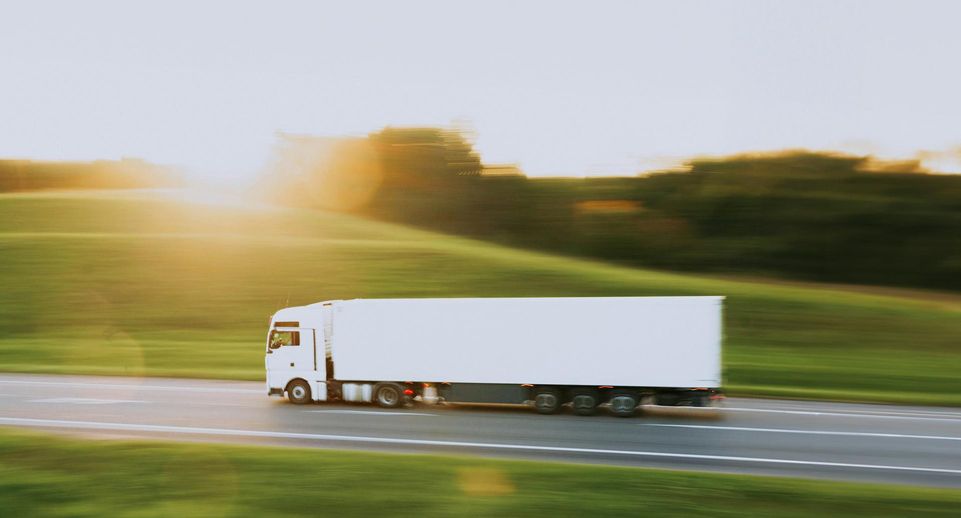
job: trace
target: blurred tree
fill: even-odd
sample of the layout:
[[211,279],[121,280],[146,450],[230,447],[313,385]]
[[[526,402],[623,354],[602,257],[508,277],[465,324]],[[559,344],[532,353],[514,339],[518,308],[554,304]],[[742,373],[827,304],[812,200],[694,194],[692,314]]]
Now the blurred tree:
[[180,172],[170,167],[156,165],[137,158],[125,158],[119,161],[68,162],[19,160],[0,160],[0,192],[51,189],[117,189],[182,186],[183,180]]
[[459,177],[472,176],[479,176],[482,170],[480,158],[468,141],[457,131],[438,128],[393,128],[389,127],[372,134],[369,138],[380,156],[384,173],[386,186],[413,189],[433,188],[441,184],[450,184]]
[[326,145],[321,166],[314,155],[298,181],[280,181],[297,197],[308,185],[315,205],[525,247],[656,268],[782,276],[814,280],[961,290],[961,176],[929,174],[916,161],[886,162],[867,157],[797,151],[693,160],[685,169],[635,177],[580,179],[532,179],[516,175],[484,175],[481,160],[467,139],[457,131],[435,128],[388,128],[348,144]]
[[475,211],[479,192],[475,180],[480,176],[482,169],[480,157],[462,134],[454,130],[429,128],[386,128],[369,136],[369,140],[379,156],[383,180],[381,188],[365,212],[382,218],[406,221],[417,224],[448,225],[444,228],[452,230],[463,226],[469,218],[483,217]]

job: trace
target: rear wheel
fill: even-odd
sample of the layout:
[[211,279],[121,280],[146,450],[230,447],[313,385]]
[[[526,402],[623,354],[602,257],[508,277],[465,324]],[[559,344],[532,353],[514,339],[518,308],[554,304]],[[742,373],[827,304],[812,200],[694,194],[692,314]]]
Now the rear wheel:
[[572,404],[573,412],[577,415],[586,416],[593,415],[596,411],[599,400],[596,391],[584,391],[575,393],[572,399]]
[[311,401],[311,391],[308,383],[303,380],[294,380],[287,386],[287,396],[290,402],[297,404],[305,404]]
[[610,400],[610,410],[613,415],[620,417],[629,417],[634,415],[638,404],[638,400],[634,395],[628,394],[614,394]]
[[534,395],[534,406],[537,412],[543,414],[553,414],[558,412],[562,403],[559,390],[551,388],[538,388]]
[[710,394],[700,394],[693,397],[691,401],[691,406],[696,407],[710,407],[712,402]]
[[395,384],[382,384],[384,385],[379,385],[375,388],[374,397],[375,402],[380,406],[386,408],[395,408],[401,405],[404,401],[403,394],[403,389],[399,386]]
[[655,395],[655,401],[656,405],[661,406],[676,406],[680,402],[680,398],[677,393],[671,392],[662,392]]

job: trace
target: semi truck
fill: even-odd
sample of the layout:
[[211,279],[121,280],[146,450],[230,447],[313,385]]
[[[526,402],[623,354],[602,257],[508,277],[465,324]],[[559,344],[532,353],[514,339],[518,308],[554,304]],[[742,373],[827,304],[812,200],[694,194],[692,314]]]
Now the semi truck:
[[333,300],[278,310],[270,319],[265,356],[267,395],[285,397],[294,404],[331,401],[371,403],[390,409],[415,403],[495,403],[528,404],[541,414],[554,414],[568,407],[577,415],[591,415],[601,406],[618,416],[632,416],[640,404],[709,406],[721,395],[722,296],[685,296],[677,297],[456,298]]

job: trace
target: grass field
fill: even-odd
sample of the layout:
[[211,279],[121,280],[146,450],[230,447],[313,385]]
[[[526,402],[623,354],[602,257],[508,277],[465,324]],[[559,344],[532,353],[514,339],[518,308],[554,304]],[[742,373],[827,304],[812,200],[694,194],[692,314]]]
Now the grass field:
[[170,516],[487,516],[782,516],[955,516],[961,505],[961,491],[730,475],[699,474],[641,469],[446,457],[176,443],[78,440],[0,430],[0,507],[6,516],[56,517],[113,516],[135,517]]
[[730,393],[743,394],[961,405],[961,296],[880,293],[820,286],[721,279],[639,270],[521,251],[403,227],[321,212],[183,202],[176,193],[117,192],[0,194],[0,371],[263,379],[263,341],[269,316],[279,307],[328,299],[374,297],[686,295],[726,295],[725,381]]

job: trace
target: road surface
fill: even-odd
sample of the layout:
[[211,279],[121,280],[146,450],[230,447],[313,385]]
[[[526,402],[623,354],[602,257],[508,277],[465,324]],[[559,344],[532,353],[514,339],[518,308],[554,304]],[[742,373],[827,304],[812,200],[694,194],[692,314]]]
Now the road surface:
[[390,410],[369,406],[330,404],[296,406],[266,395],[264,383],[172,379],[0,374],[0,426],[14,426],[109,437],[138,437],[419,453],[446,453],[661,468],[954,487],[961,487],[961,409],[728,398],[723,409],[650,409],[635,418],[615,418],[604,413],[588,418],[569,414],[542,416],[525,407],[427,406]]

